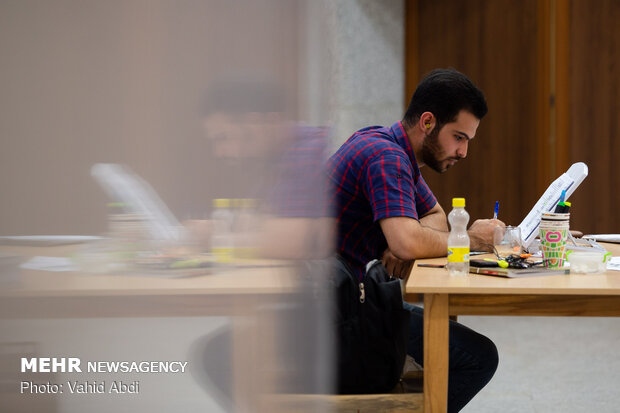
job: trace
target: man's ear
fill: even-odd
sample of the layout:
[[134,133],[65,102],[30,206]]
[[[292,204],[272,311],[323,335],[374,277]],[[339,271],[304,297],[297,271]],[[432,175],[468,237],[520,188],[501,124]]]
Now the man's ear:
[[422,131],[425,134],[431,133],[436,124],[436,119],[432,112],[426,112],[422,113],[419,119],[418,126]]

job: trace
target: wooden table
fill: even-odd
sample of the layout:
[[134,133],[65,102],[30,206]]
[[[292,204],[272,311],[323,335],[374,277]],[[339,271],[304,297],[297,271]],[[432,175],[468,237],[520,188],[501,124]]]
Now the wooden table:
[[[28,270],[20,270],[15,282],[7,283],[3,280],[3,287],[0,291],[0,318],[18,318],[111,317],[124,317],[199,316],[247,314],[247,308],[252,306],[253,299],[263,300],[267,297],[296,292],[298,287],[292,266],[286,266],[281,262],[255,261],[241,266],[228,266],[194,270],[191,275],[161,271],[156,274],[141,274],[137,271],[128,270],[112,274],[87,273],[82,271],[74,272],[55,272]],[[25,261],[32,256],[68,256],[76,250],[77,246],[69,245],[60,247],[20,247],[1,246],[0,252],[4,254],[19,254]]]
[[[596,275],[573,274],[567,275],[542,276],[514,279],[472,274],[462,277],[450,277],[445,269],[417,267],[419,263],[445,263],[446,258],[438,259],[419,260],[413,268],[405,289],[406,297],[424,293],[424,413],[447,411],[449,315],[501,315],[530,316],[620,316],[620,271],[611,271]],[[620,255],[620,244],[601,244],[615,256]]]
[[[241,410],[251,410],[251,406],[256,405],[260,392],[274,392],[275,380],[262,374],[261,364],[278,348],[274,343],[277,337],[277,320],[271,312],[259,310],[279,302],[289,295],[299,293],[300,289],[294,263],[257,261],[239,266],[227,266],[193,271],[191,276],[175,277],[175,272],[162,272],[155,276],[147,276],[136,271],[128,271],[111,274],[96,274],[84,272],[55,272],[17,269],[11,277],[4,273],[0,290],[0,319],[8,320],[25,319],[159,317],[231,316],[232,336],[233,389],[236,406]],[[57,247],[0,246],[0,253],[22,256],[24,261],[33,256],[70,256],[79,246],[70,245]],[[23,403],[25,399],[17,397],[18,402]]]

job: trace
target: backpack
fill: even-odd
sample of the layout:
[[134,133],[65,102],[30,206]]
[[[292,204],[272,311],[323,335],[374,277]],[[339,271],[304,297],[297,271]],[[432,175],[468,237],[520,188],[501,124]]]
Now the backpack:
[[368,264],[366,272],[360,281],[340,256],[336,261],[336,267],[332,275],[336,295],[335,314],[337,370],[337,391],[341,394],[387,393],[393,390],[401,377],[407,352],[410,313],[403,308],[403,300],[401,291],[400,280],[390,277],[380,261],[375,260]]

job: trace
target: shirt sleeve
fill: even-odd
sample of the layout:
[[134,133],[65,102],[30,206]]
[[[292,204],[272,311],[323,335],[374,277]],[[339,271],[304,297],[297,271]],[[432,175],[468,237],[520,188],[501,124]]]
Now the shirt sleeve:
[[369,201],[375,222],[381,219],[391,217],[410,217],[418,220],[418,212],[416,206],[415,188],[411,164],[406,158],[395,154],[377,155],[369,162],[366,172],[366,178],[364,182],[364,191]]
[[327,193],[328,189],[325,162],[325,154],[327,146],[327,132],[325,128],[303,128],[298,131],[296,144],[287,150],[279,161],[276,183],[270,195],[271,211],[280,217],[297,218],[317,218],[329,216],[329,210],[327,206]]
[[418,183],[415,183],[416,190],[415,191],[415,199],[416,209],[419,216],[423,216],[433,208],[437,203],[436,198],[426,183],[421,175],[419,175]]

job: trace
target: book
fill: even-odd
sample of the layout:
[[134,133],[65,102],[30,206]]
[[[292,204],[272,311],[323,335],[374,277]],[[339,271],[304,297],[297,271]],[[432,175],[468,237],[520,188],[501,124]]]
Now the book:
[[568,200],[569,197],[588,175],[588,168],[586,164],[582,162],[578,162],[573,165],[550,185],[526,217],[519,226],[522,236],[523,246],[528,248],[538,234],[538,229],[542,212],[552,212],[555,208],[562,198],[562,191],[566,192],[563,200]]
[[523,269],[492,267],[493,268],[485,267],[476,267],[470,266],[469,272],[477,274],[495,276],[507,278],[517,278],[547,275],[558,275],[569,274],[570,270],[569,268],[556,268],[534,267]]

